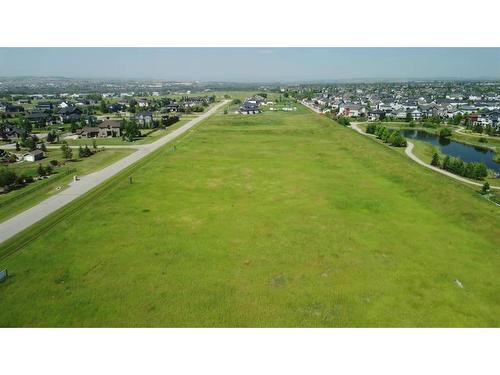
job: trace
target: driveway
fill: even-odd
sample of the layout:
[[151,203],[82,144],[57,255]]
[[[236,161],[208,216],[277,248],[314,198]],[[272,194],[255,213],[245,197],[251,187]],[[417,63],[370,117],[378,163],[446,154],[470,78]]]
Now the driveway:
[[111,165],[91,174],[83,176],[77,181],[70,184],[68,188],[39,203],[35,206],[1,223],[0,224],[0,244],[29,227],[92,189],[131,165],[173,140],[185,133],[199,123],[213,114],[229,101],[226,100],[215,106],[200,116],[193,119],[165,136],[150,144],[135,146],[137,151],[118,161]]

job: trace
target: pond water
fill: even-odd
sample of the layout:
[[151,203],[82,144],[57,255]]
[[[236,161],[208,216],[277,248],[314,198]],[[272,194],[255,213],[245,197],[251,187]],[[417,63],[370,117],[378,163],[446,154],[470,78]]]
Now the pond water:
[[473,146],[461,143],[445,138],[441,138],[438,136],[422,130],[416,130],[407,129],[401,130],[401,134],[410,139],[414,139],[429,143],[440,148],[443,153],[454,157],[458,157],[467,162],[483,162],[488,168],[493,170],[498,173],[500,173],[500,163],[495,162],[493,159],[495,153],[490,149]]

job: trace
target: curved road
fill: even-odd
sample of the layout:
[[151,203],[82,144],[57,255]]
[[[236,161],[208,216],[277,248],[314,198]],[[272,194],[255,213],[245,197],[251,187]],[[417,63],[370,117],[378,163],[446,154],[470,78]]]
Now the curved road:
[[[414,147],[413,143],[407,140],[407,146],[405,150],[405,154],[414,161],[423,166],[427,168],[447,176],[459,181],[469,184],[481,187],[483,186],[483,184],[471,181],[465,178],[426,163],[417,157],[412,151]],[[359,133],[366,136],[372,136],[371,134],[367,134],[361,129],[357,125],[357,123],[351,123],[351,128],[355,130]],[[491,186],[491,189],[496,189],[500,190],[500,187],[495,186]]]
[[0,224],[0,243],[3,242],[26,229],[35,223],[91,190],[92,189],[149,154],[188,131],[197,124],[212,115],[220,108],[229,101],[225,100],[198,117],[193,119],[165,136],[150,144],[135,146],[138,150],[115,163],[96,172],[83,176],[77,181],[70,184],[68,188],[39,203],[35,206],[1,223]]

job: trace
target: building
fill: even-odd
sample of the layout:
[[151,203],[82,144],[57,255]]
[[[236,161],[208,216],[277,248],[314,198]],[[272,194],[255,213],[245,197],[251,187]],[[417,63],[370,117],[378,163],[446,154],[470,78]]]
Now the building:
[[31,152],[24,155],[24,160],[30,162],[34,162],[38,160],[41,160],[44,156],[44,155],[43,151],[39,150],[35,150]]
[[80,120],[82,115],[82,110],[75,106],[68,106],[63,108],[59,111],[59,115],[61,123],[75,122]]
[[5,124],[0,124],[0,139],[6,139],[4,140],[12,139],[21,138],[22,134],[23,134],[23,130],[15,126],[8,123],[3,123]]
[[261,112],[260,108],[259,108],[258,104],[249,101],[245,101],[241,107],[240,105],[239,112],[239,113],[246,114],[256,114]]
[[85,127],[81,129],[78,129],[77,131],[77,135],[84,138],[94,138],[99,136],[100,130],[98,127]]
[[98,136],[102,138],[107,137],[119,137],[121,136],[121,132],[120,130],[121,126],[119,122],[118,121],[110,120],[104,120],[103,122],[98,125],[99,131],[99,132]]
[[35,107],[36,110],[41,111],[49,111],[53,109],[54,107],[54,105],[52,103],[48,102],[39,102]]
[[149,128],[152,127],[153,123],[153,113],[151,112],[140,112],[135,115],[135,120],[137,123],[139,127]]
[[49,123],[50,123],[52,119],[50,114],[48,114],[44,112],[34,112],[27,114],[24,118],[31,123],[35,123],[39,126],[44,126]]

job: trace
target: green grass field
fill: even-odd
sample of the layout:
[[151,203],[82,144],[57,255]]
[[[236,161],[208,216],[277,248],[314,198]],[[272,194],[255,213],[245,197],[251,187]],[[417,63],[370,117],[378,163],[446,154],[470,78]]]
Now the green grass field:
[[[63,161],[60,150],[49,149],[45,154],[47,156],[39,162],[25,162],[8,166],[19,174],[24,174],[33,176],[37,176],[37,168],[39,163],[46,167],[49,163],[49,161],[54,159],[65,163],[65,165],[54,169],[56,173],[49,178],[42,180],[36,181],[20,189],[12,191],[6,194],[0,194],[0,222],[1,222],[27,209],[57,193],[56,187],[60,186],[65,187],[72,179],[74,175],[84,175],[98,170],[113,163],[131,153],[135,151],[131,149],[119,149],[113,148],[98,152],[90,157],[86,158],[77,159],[78,154],[78,150],[73,150],[75,161]],[[67,175],[66,171],[73,171]]]
[[[175,153],[169,145],[39,224],[14,240],[0,247],[0,255],[33,236],[37,238],[0,262],[0,268],[7,268],[12,276],[0,286],[0,326],[43,326],[295,327],[500,327],[500,209],[469,188],[418,165],[401,153],[303,108],[295,113],[269,112],[253,116],[215,115],[179,141]],[[127,183],[130,174],[134,175],[134,184]]]

